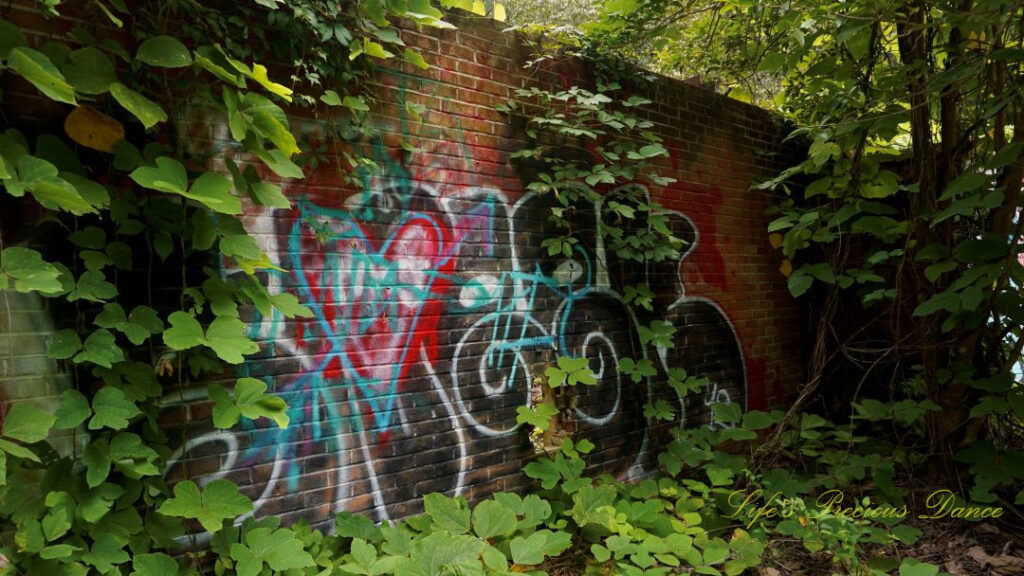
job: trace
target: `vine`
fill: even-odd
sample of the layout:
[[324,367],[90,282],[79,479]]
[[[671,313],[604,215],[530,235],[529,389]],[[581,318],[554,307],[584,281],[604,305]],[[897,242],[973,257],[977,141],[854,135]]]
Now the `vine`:
[[[0,20],[0,76],[15,92],[34,91],[51,125],[63,124],[64,132],[22,132],[13,126],[0,135],[0,174],[6,207],[25,211],[30,198],[46,211],[48,223],[66,231],[67,245],[16,245],[6,236],[0,254],[0,289],[45,298],[60,315],[74,320],[54,333],[47,353],[71,372],[72,382],[52,414],[29,403],[15,403],[4,417],[0,449],[0,574],[91,574],[171,575],[207,570],[251,576],[266,570],[323,569],[304,548],[298,532],[251,522],[235,527],[236,519],[252,510],[252,503],[227,479],[200,485],[186,478],[169,489],[164,476],[172,450],[158,424],[165,395],[182,395],[196,380],[222,376],[223,365],[237,365],[260,347],[247,336],[242,314],[247,307],[288,318],[311,314],[291,293],[270,293],[260,280],[260,271],[275,267],[241,221],[252,208],[288,208],[279,181],[302,177],[301,144],[290,127],[289,106],[319,106],[325,118],[360,115],[370,109],[360,87],[379,61],[397,56],[424,68],[422,56],[405,46],[392,21],[404,17],[421,26],[451,27],[428,0],[395,3],[300,0],[214,7],[188,2],[142,3],[130,9],[120,1],[69,7],[53,1],[31,5],[51,18],[75,17],[70,34],[34,46],[16,23],[25,13],[8,12],[16,21]],[[267,418],[282,428],[288,425],[285,403],[256,378],[208,385],[214,426],[227,429],[240,421]],[[232,153],[219,171],[187,145],[194,127],[184,110],[200,110],[226,127]],[[193,537],[188,559],[175,558],[190,525],[214,534],[214,558],[208,560]],[[46,441],[58,433],[71,435],[71,450],[57,451]],[[167,298],[152,287],[179,284],[177,293]],[[238,273],[221,276],[213,261],[218,258]],[[280,68],[294,71],[286,85],[273,79]],[[4,114],[21,123],[13,109]]]

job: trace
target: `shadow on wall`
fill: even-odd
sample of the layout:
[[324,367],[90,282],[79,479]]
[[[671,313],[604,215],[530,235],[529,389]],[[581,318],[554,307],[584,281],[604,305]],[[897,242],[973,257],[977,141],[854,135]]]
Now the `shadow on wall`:
[[[12,290],[0,290],[0,428],[2,428],[4,416],[15,403],[30,402],[39,408],[52,413],[59,405],[59,394],[70,387],[70,376],[59,369],[58,362],[48,357],[47,352],[55,331],[50,311],[46,305],[46,300],[35,294],[18,293]],[[69,455],[73,453],[74,436],[71,431],[53,434],[49,441],[60,454]],[[83,434],[80,441],[86,440]]]

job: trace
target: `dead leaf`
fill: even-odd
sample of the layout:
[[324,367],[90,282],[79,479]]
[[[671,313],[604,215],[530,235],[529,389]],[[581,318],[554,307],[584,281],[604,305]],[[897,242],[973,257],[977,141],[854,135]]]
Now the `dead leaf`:
[[997,556],[988,555],[980,546],[974,546],[968,550],[967,554],[984,567],[987,566],[1005,576],[1024,575],[1024,558],[1008,554],[1001,554]]
[[966,572],[963,566],[955,559],[952,559],[945,562],[944,566],[945,570],[954,576],[969,576]]
[[66,132],[73,141],[87,147],[104,152],[111,153],[114,144],[125,137],[124,127],[119,121],[88,106],[77,106],[66,118],[64,126]]

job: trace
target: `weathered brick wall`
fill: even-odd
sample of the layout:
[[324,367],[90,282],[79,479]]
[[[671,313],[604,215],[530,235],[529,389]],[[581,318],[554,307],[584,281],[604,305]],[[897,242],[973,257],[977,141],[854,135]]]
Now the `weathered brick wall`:
[[[777,269],[781,262],[766,235],[768,194],[748,189],[753,181],[786,166],[780,131],[767,112],[668,78],[629,88],[654,100],[642,113],[655,123],[671,155],[660,168],[677,183],[647,192],[672,212],[672,228],[689,243],[682,260],[642,268],[616,259],[594,232],[606,215],[599,204],[576,214],[585,231],[572,258],[549,257],[540,242],[554,230],[547,220],[551,199],[528,194],[508,155],[522,147],[521,124],[494,109],[520,87],[589,85],[591,73],[580,62],[562,63],[538,75],[522,67],[529,56],[514,36],[483,19],[452,16],[458,30],[403,30],[404,41],[422,52],[431,67],[425,71],[410,68],[379,75],[372,116],[375,132],[358,138],[311,117],[293,124],[317,152],[317,166],[305,180],[284,185],[295,209],[255,212],[245,223],[283,271],[266,276],[273,289],[294,291],[315,313],[310,320],[252,317],[251,333],[262,349],[239,373],[265,379],[290,405],[291,426],[283,431],[264,425],[227,431],[212,430],[201,392],[167,397],[164,423],[180,443],[168,474],[229,478],[245,486],[259,513],[326,521],[339,511],[366,512],[381,520],[418,512],[420,496],[436,491],[475,497],[528,485],[520,470],[533,454],[525,429],[516,427],[516,408],[530,403],[531,382],[561,355],[589,357],[599,385],[583,389],[576,410],[576,430],[598,446],[588,459],[594,470],[635,477],[651,471],[670,425],[655,425],[643,416],[644,404],[659,398],[680,405],[675,393],[659,382],[666,369],[679,367],[710,380],[707,394],[687,403],[680,425],[713,425],[709,403],[729,400],[752,410],[780,403],[801,379],[800,318]],[[17,367],[42,354],[42,345],[12,349],[14,339],[45,340],[46,326],[34,327],[28,306],[1,325],[0,389],[8,397],[30,397]],[[224,120],[197,110],[185,118],[192,147],[220,158],[234,155]],[[637,327],[661,319],[678,328],[674,350],[641,346]],[[654,313],[624,304],[622,286],[648,280],[659,293]],[[617,371],[618,358],[651,358],[660,376],[637,384]],[[345,153],[372,159],[381,169],[366,175],[359,190],[346,182]],[[57,378],[37,389],[52,396]]]

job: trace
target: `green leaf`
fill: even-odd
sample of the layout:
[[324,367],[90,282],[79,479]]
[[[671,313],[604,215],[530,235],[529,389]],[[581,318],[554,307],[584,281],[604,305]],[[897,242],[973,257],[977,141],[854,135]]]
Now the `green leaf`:
[[1006,254],[1008,246],[1007,241],[993,236],[986,236],[985,238],[979,239],[971,239],[960,243],[954,250],[954,254],[960,261],[971,264],[975,264],[997,259],[1002,257]]
[[240,111],[246,114],[251,120],[251,126],[258,134],[272,142],[286,158],[300,152],[293,134],[289,130],[287,116],[279,106],[270,100],[256,93],[248,92],[242,98],[240,104]]
[[506,506],[493,500],[486,500],[477,505],[472,511],[473,528],[478,537],[488,539],[498,536],[505,536],[510,535],[517,529],[517,521],[516,514]]
[[39,463],[41,462],[40,458],[33,452],[27,448],[4,439],[0,436],[0,449],[5,453],[15,457],[24,459]]
[[55,333],[49,347],[48,354],[51,358],[58,359],[68,359],[74,356],[82,347],[82,342],[76,331],[72,329],[64,329]]
[[113,328],[125,334],[133,344],[140,345],[151,335],[161,332],[163,328],[163,324],[154,310],[145,306],[138,306],[126,317],[123,309],[118,303],[108,303],[95,319],[94,323],[104,328]]
[[936,576],[939,571],[939,567],[928,563],[922,563],[913,558],[908,558],[903,560],[899,570],[899,576]]
[[332,106],[338,106],[342,105],[341,96],[334,90],[326,90],[320,99],[325,103]]
[[91,333],[84,342],[83,349],[72,359],[76,363],[83,363],[87,362],[108,368],[125,358],[122,349],[116,343],[114,335],[106,329],[100,329]]
[[163,334],[163,339],[165,344],[174,350],[183,350],[197,346],[205,343],[205,339],[203,335],[202,327],[196,319],[188,313],[180,311],[175,311],[167,318],[170,324],[170,328],[166,329]]
[[175,159],[162,156],[156,159],[156,167],[142,166],[133,171],[130,176],[135,182],[144,187],[161,191],[182,195],[186,195],[188,180],[186,171],[183,165]]
[[247,234],[225,236],[219,244],[220,252],[226,256],[239,256],[246,259],[255,260],[262,258],[264,254],[255,240],[255,239]]
[[238,487],[228,480],[218,479],[207,484],[202,492],[193,481],[183,481],[174,486],[174,497],[167,500],[159,507],[158,512],[165,515],[196,519],[210,533],[218,531],[221,527],[223,520],[232,519],[253,509],[252,502],[238,491]]
[[68,558],[74,553],[82,549],[66,544],[59,544],[47,546],[40,550],[39,553],[40,558],[45,559],[55,559]]
[[69,301],[84,300],[99,302],[112,298],[117,295],[117,289],[114,285],[107,281],[105,276],[102,272],[94,270],[88,270],[80,276],[74,290],[68,297]]
[[251,530],[245,536],[245,545],[238,543],[232,544],[230,554],[237,562],[238,576],[258,576],[266,565],[275,573],[281,573],[288,570],[293,570],[315,565],[313,558],[304,550],[302,541],[296,538],[294,532],[284,529],[273,530],[264,527]]
[[130,576],[176,576],[179,571],[179,567],[176,561],[171,557],[162,553],[153,553],[149,554],[138,554],[134,557],[133,562],[134,571]]
[[314,316],[313,312],[307,307],[299,303],[298,298],[289,293],[284,292],[271,296],[271,302],[274,307],[286,317],[290,318],[295,317],[306,318],[310,318]]
[[86,47],[75,51],[69,55],[69,61],[64,66],[62,71],[68,82],[81,94],[96,95],[105,93],[109,90],[109,86],[117,81],[117,77],[115,67],[108,57],[101,51],[93,47]]
[[377,553],[375,548],[364,540],[360,538],[357,538],[352,541],[351,548],[351,553],[353,558],[358,565],[364,567],[370,567],[377,558]]
[[109,475],[112,463],[109,453],[109,448],[106,440],[96,440],[87,445],[82,456],[82,461],[86,468],[86,480],[87,484],[90,488],[94,488],[104,483],[104,482]]
[[67,82],[62,74],[45,54],[26,47],[16,47],[10,50],[7,60],[7,67],[13,70],[26,79],[50,99],[60,102],[76,105],[74,88]]
[[264,164],[278,176],[282,178],[302,178],[304,175],[301,168],[290,160],[289,156],[280,150],[274,149],[269,150],[258,150],[253,152]]
[[547,536],[540,532],[536,532],[525,538],[520,536],[513,539],[510,543],[511,556],[514,563],[520,565],[534,565],[542,563],[544,559],[544,553],[547,542]]
[[379,43],[364,38],[363,52],[370,56],[377,58],[384,59],[390,58],[395,55],[387,50]]
[[20,27],[14,25],[4,20],[0,20],[0,60],[6,60],[11,49],[21,46],[28,46],[27,40]]
[[453,499],[438,493],[431,493],[424,496],[424,505],[426,513],[432,518],[437,525],[453,534],[463,534],[468,532],[470,527],[470,512],[466,499],[461,497]]
[[959,309],[961,301],[960,296],[956,291],[948,290],[933,296],[924,302],[917,306],[913,312],[913,316],[924,316],[932,314],[942,310],[946,310],[951,312]]
[[115,82],[109,88],[112,95],[119,104],[139,119],[145,128],[149,128],[168,119],[166,112],[157,104],[136,91],[130,89],[121,83]]
[[[259,352],[259,346],[246,336],[246,326],[239,318],[219,316],[210,324],[206,334],[206,344],[224,361],[233,364],[240,364],[244,359],[244,355]],[[164,334],[166,343],[167,331]]]
[[89,552],[81,556],[82,561],[96,568],[99,573],[104,574],[111,572],[114,566],[128,562],[130,558],[128,554],[124,549],[127,541],[112,533],[99,531],[96,535]]
[[559,413],[558,408],[552,404],[545,402],[539,404],[533,408],[522,406],[517,407],[517,423],[524,423],[529,424],[541,430],[545,430],[549,426],[551,418]]
[[168,68],[179,68],[188,66],[192,64],[192,58],[190,52],[182,42],[175,38],[164,35],[148,38],[139,47],[136,54],[136,59],[152,66]]
[[88,426],[91,431],[106,427],[116,430],[128,428],[129,420],[142,413],[136,404],[127,399],[122,391],[111,386],[103,386],[94,397],[92,403],[94,415],[90,420]]
[[292,205],[282,191],[279,185],[267,182],[258,182],[251,185],[250,189],[250,193],[257,204],[271,208],[288,208]]
[[194,181],[189,191],[183,195],[189,198],[199,201],[216,212],[230,214],[238,214],[242,212],[241,201],[230,193],[233,186],[231,181],[222,175],[212,172],[205,172]]
[[28,403],[20,403],[12,405],[3,422],[3,437],[20,441],[29,444],[42,441],[46,439],[56,420],[52,414],[42,411]]
[[252,420],[264,417],[274,420],[279,428],[286,428],[288,424],[287,405],[280,397],[270,394],[266,394],[267,386],[263,381],[247,377],[238,379],[233,392],[233,396],[220,386],[215,384],[208,387],[209,396],[215,403],[213,410],[214,424],[219,428],[230,428],[243,416]]
[[58,429],[71,429],[77,427],[92,415],[92,411],[85,395],[75,389],[70,389],[63,392],[60,397],[61,401],[60,405],[54,414],[55,418],[55,423],[54,427]]
[[925,276],[930,282],[935,283],[940,276],[945,273],[956,269],[958,265],[955,261],[942,261],[931,264],[924,271]]
[[758,411],[752,411],[743,415],[742,420],[742,427],[752,430],[759,430],[770,427],[776,423],[777,419],[770,414]]
[[254,63],[250,77],[268,91],[281,97],[288,102],[292,101],[291,95],[293,91],[282,84],[276,83],[269,79],[267,68],[260,64]]
[[404,59],[417,67],[424,70],[429,69],[429,65],[420,53],[407,48],[403,52]]
[[1015,142],[1005,146],[985,162],[986,168],[990,170],[996,170],[1008,165],[1018,160],[1024,147],[1023,143]]
[[735,423],[740,421],[742,408],[739,404],[731,402],[716,402],[711,404],[712,412],[717,420],[725,422]]
[[[65,210],[77,215],[97,212],[96,208],[82,197],[74,185],[58,175],[58,168],[48,161],[34,156],[24,155],[18,159],[18,173],[21,180],[21,186],[32,193],[36,200],[45,207],[54,210]],[[11,181],[7,181],[8,192],[11,192]]]
[[15,246],[3,249],[0,253],[0,289],[4,288],[7,283],[4,275],[14,280],[14,289],[19,292],[30,292],[37,291],[45,294],[60,292],[62,288],[59,278],[60,272],[58,268],[43,260],[39,252],[23,247]]
[[522,499],[522,513],[524,517],[521,522],[521,526],[527,527],[534,526],[548,520],[552,512],[551,505],[546,501],[535,494],[531,494]]
[[787,279],[787,285],[790,292],[794,297],[798,297],[806,292],[811,286],[814,280],[812,276],[799,272],[795,272]]
[[355,96],[345,96],[342,105],[356,111],[370,111],[369,107],[361,97]]

